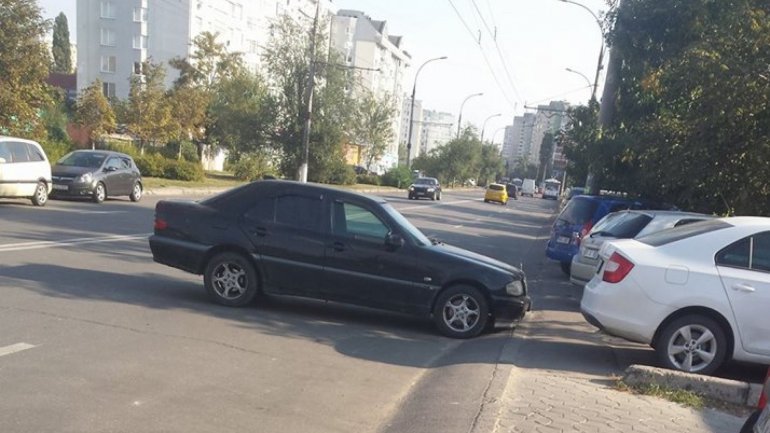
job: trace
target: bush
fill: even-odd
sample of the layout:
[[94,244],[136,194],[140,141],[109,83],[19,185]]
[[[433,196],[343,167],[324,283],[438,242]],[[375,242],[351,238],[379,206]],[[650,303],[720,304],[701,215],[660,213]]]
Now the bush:
[[185,181],[202,181],[205,177],[205,173],[200,163],[190,161],[178,160],[174,160],[166,159],[162,177],[169,179],[173,179]]
[[166,167],[169,160],[158,154],[146,154],[146,155],[134,157],[134,160],[142,175],[152,177],[165,177]]
[[356,183],[356,176],[355,171],[352,166],[345,164],[343,160],[335,163],[329,167],[326,181],[331,184],[351,185]]
[[402,189],[407,188],[412,182],[412,172],[408,167],[404,166],[399,166],[391,169],[383,175],[382,182],[384,185],[396,187]]
[[103,145],[104,149],[123,153],[133,157],[135,159],[141,156],[139,150],[136,145],[130,142],[118,140],[110,139],[106,139]]
[[378,186],[382,184],[382,180],[381,177],[375,174],[359,174],[356,178],[357,183],[361,184],[376,185]]
[[71,144],[65,141],[61,141],[49,139],[47,140],[39,142],[49,160],[52,165],[56,163],[61,157],[68,153],[72,150]]
[[197,145],[189,141],[174,141],[168,143],[160,149],[160,153],[168,159],[178,159],[180,147],[181,145],[181,151],[182,159],[189,161],[200,161],[200,158],[198,154],[198,149]]
[[274,175],[273,169],[267,157],[261,154],[253,154],[249,155],[242,155],[238,161],[228,164],[229,168],[237,179],[247,181],[252,181],[264,178],[267,175]]

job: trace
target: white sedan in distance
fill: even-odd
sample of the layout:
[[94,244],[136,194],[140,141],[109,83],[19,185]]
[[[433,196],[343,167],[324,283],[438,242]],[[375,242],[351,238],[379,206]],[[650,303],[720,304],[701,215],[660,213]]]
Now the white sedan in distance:
[[588,322],[612,335],[653,346],[660,361],[667,368],[710,375],[729,359],[770,365],[770,218],[756,217],[732,217],[708,220],[666,230],[641,238],[605,242],[599,253],[603,263],[597,273],[586,285],[581,303],[581,311]]

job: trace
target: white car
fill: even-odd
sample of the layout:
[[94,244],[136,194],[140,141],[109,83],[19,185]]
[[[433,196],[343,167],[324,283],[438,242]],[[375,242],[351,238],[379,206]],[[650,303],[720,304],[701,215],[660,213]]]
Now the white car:
[[581,303],[581,311],[588,322],[612,335],[651,345],[655,349],[662,364],[669,368],[696,373],[711,374],[729,359],[770,365],[770,234],[770,218],[756,217],[734,217],[708,220],[666,230],[641,238],[605,242],[599,253],[603,263],[598,272],[586,285]]
[[47,157],[41,146],[36,142],[19,138],[0,136],[0,198],[30,198],[33,204],[37,206],[44,206],[47,202],[52,186],[51,167]]

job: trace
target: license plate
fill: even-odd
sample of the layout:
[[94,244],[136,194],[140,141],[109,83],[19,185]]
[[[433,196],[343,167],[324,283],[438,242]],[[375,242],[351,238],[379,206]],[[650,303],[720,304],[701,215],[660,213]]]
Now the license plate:
[[64,185],[58,185],[54,184],[52,189],[55,190],[68,190],[68,186]]
[[770,433],[770,408],[765,408],[762,412],[757,422],[754,427],[754,433]]
[[587,258],[594,259],[598,257],[598,250],[590,249],[586,249],[583,255]]
[[568,244],[570,241],[570,237],[564,236],[559,236],[557,239],[557,243],[566,244]]

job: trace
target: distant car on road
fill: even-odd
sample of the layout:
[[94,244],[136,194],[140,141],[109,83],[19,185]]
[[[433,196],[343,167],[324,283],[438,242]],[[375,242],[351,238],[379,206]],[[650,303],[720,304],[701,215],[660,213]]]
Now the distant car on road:
[[770,218],[754,217],[733,217],[707,220],[665,230],[637,239],[610,241],[602,246],[599,255],[603,263],[599,271],[585,287],[581,303],[581,311],[588,322],[610,334],[633,341],[648,344],[656,350],[660,363],[668,368],[694,373],[711,374],[729,359],[770,365],[770,323],[767,319],[770,308]]
[[751,414],[740,431],[740,433],[770,433],[770,406],[768,406],[768,399],[770,399],[770,369],[768,369],[768,373],[765,382],[764,388],[759,400],[756,411]]
[[515,200],[518,200],[519,190],[518,186],[516,184],[512,183],[507,183],[506,185],[505,183],[506,192],[509,198],[511,198]]
[[497,202],[503,205],[507,205],[508,199],[509,198],[507,192],[506,187],[501,184],[493,183],[488,185],[484,198],[484,203],[493,202]]
[[517,268],[484,256],[429,240],[405,218],[383,199],[312,184],[270,180],[254,182],[199,202],[162,200],[156,204],[154,232],[149,241],[154,261],[204,276],[205,289],[215,302],[228,306],[245,306],[260,293],[308,297],[359,305],[432,318],[439,331],[448,337],[467,338],[479,335],[485,327],[497,320],[518,320],[530,307],[524,273]]
[[578,253],[573,256],[571,266],[570,279],[573,284],[584,286],[596,273],[601,263],[597,253],[605,241],[615,239],[638,238],[666,229],[712,218],[712,216],[694,213],[671,211],[645,210],[628,210],[609,214],[600,220],[587,235],[581,238]]
[[51,168],[45,152],[37,142],[20,138],[0,136],[0,198],[29,198],[35,206],[43,206],[47,203],[52,184],[51,179]]
[[441,195],[442,189],[440,183],[436,178],[428,177],[418,177],[408,189],[408,196],[409,200],[416,199],[423,197],[426,198],[430,198],[433,200],[441,200]]
[[524,179],[522,183],[521,191],[521,195],[524,196],[534,197],[537,191],[534,179]]
[[132,158],[128,155],[116,152],[100,150],[79,150],[69,153],[60,159],[53,168],[53,197],[88,197],[97,203],[101,203],[109,196],[128,196],[130,200],[135,202],[141,199],[143,192],[141,175]]

